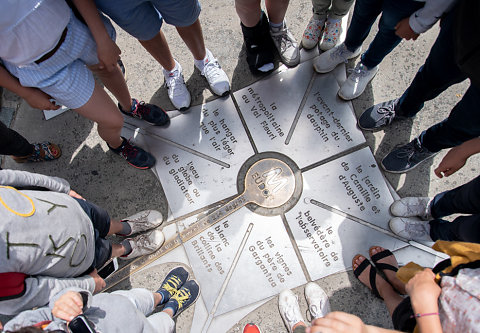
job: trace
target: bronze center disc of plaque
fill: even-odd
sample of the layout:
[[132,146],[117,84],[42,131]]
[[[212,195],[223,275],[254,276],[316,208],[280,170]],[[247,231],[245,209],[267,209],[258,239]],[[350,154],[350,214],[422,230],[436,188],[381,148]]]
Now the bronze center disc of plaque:
[[240,194],[245,191],[249,198],[254,198],[253,202],[246,205],[250,210],[262,215],[278,215],[284,213],[294,206],[300,197],[302,190],[302,179],[300,170],[292,160],[286,156],[282,154],[274,152],[265,152],[250,157],[244,164],[240,170],[237,180],[237,186]]

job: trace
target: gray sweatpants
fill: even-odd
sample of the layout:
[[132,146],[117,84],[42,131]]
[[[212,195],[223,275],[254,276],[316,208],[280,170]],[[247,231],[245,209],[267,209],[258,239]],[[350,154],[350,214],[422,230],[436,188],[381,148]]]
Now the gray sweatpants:
[[313,15],[314,15],[316,19],[323,20],[328,17],[334,19],[340,19],[347,14],[354,1],[355,0],[312,0],[313,11]]

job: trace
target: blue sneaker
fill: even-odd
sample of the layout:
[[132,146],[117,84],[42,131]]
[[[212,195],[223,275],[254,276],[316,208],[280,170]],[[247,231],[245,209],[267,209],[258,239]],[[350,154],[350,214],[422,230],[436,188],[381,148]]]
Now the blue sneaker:
[[430,152],[427,148],[423,147],[421,142],[419,138],[415,138],[413,141],[392,151],[382,160],[381,165],[385,171],[393,173],[403,173],[411,170],[417,166],[424,161],[434,156],[437,152]]
[[119,148],[113,148],[109,146],[110,150],[118,154],[124,158],[131,165],[139,169],[148,169],[154,166],[156,162],[155,157],[141,148],[133,145],[126,139],[122,137],[123,141]]
[[172,298],[185,283],[188,279],[189,275],[188,271],[186,271],[184,267],[178,266],[170,271],[165,278],[162,283],[160,288],[156,292],[162,295],[162,300],[160,304],[164,304]]
[[122,113],[131,117],[143,120],[153,125],[160,126],[168,125],[170,123],[170,119],[166,112],[161,108],[155,105],[132,99],[132,107],[130,111],[124,111],[118,103],[118,107]]
[[396,119],[406,119],[406,117],[398,115],[398,103],[399,99],[392,100],[377,104],[369,108],[363,112],[358,121],[358,125],[361,129],[365,130],[374,131],[380,129],[389,125]]
[[164,309],[169,308],[173,310],[173,318],[175,318],[179,315],[196,301],[199,295],[199,286],[195,280],[189,280],[175,293],[165,305]]

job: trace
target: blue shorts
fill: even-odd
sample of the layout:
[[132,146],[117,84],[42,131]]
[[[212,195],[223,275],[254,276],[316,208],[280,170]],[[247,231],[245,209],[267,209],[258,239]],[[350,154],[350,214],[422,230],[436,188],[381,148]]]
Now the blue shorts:
[[[95,81],[93,75],[87,66],[98,64],[96,44],[88,28],[82,23],[71,12],[71,17],[67,27],[67,33],[64,41],[56,52],[48,59],[38,64],[34,62],[25,66],[19,67],[5,62],[6,67],[10,73],[18,78],[22,86],[27,87],[35,87],[40,89],[54,98],[58,104],[64,105],[70,108],[75,109],[80,107],[87,103],[91,97],[95,86]],[[109,34],[114,41],[115,38],[115,31],[110,21],[105,17],[103,17],[104,23]]]
[[118,0],[114,1],[110,0],[95,0],[96,6],[124,30],[137,39],[145,41],[154,38],[161,28],[163,19],[167,23],[177,27],[184,27],[192,25],[198,19],[201,9],[199,0]]

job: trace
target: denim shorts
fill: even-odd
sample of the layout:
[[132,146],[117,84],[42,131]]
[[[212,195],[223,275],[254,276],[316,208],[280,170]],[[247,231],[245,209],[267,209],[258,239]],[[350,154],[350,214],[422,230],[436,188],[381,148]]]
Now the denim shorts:
[[[67,26],[67,33],[64,41],[56,52],[48,59],[40,63],[34,63],[19,67],[5,62],[6,67],[10,73],[18,78],[22,86],[27,87],[35,87],[40,89],[54,98],[58,104],[64,105],[70,108],[75,109],[80,107],[87,103],[91,97],[95,86],[95,82],[92,72],[86,67],[89,65],[95,65],[99,63],[97,53],[96,44],[88,28],[76,18],[72,11],[70,20]],[[115,31],[110,21],[106,17],[102,17],[103,21],[107,31],[113,40],[115,39]]]
[[131,35],[140,40],[149,40],[156,36],[160,30],[163,19],[167,23],[177,27],[184,27],[192,25],[198,19],[201,9],[200,4],[198,0],[120,0],[113,1],[109,0],[95,0],[97,7],[123,29]]
[[90,219],[92,223],[94,229],[95,239],[95,252],[94,261],[91,268],[95,268],[99,269],[110,259],[112,250],[112,246],[110,241],[105,239],[107,235],[110,228],[110,217],[107,211],[100,207],[90,202],[80,199],[74,198],[85,212]]

